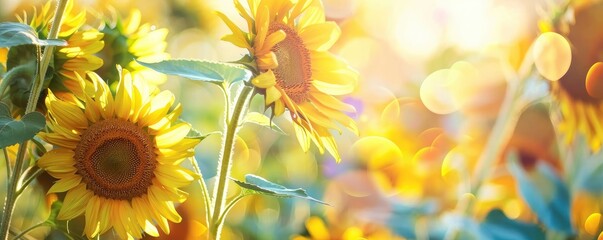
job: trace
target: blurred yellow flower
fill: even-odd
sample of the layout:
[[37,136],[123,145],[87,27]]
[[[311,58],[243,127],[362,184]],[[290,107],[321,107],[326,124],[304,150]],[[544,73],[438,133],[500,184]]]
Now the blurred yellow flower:
[[[588,238],[592,239],[598,235],[603,233],[598,232],[602,223],[601,222],[600,214],[603,210],[603,200],[602,196],[598,196],[584,191],[577,191],[574,197],[573,196],[571,207],[572,221],[575,225],[582,239]],[[599,240],[603,235],[599,235]]]
[[[65,40],[68,45],[63,47],[58,47],[54,55],[54,60],[50,68],[55,70],[50,81],[50,88],[54,90],[57,94],[65,91],[65,88],[73,92],[80,98],[82,93],[76,75],[84,76],[86,72],[96,70],[103,65],[103,60],[95,55],[104,48],[103,35],[104,34],[95,29],[91,29],[81,30],[86,21],[86,11],[73,10],[73,1],[68,1],[66,7],[63,22],[59,31],[59,38]],[[41,38],[46,38],[52,23],[54,12],[50,11],[51,1],[48,1],[39,12],[35,11],[29,25],[36,30]],[[19,20],[24,23],[28,21],[26,13],[23,18],[19,17]]]
[[357,240],[362,239],[371,240],[392,239],[390,240],[402,239],[394,234],[388,229],[386,227],[367,224],[362,225],[364,226],[351,226],[347,227],[337,226],[327,226],[323,220],[318,217],[313,216],[308,219],[305,224],[309,234],[309,237],[301,236],[296,236],[291,239],[296,240],[305,240],[309,239],[318,240],[330,240],[334,239],[347,240]]
[[312,141],[317,145],[322,154],[324,148],[339,161],[340,157],[333,137],[329,129],[341,130],[337,122],[357,134],[357,127],[353,120],[343,112],[355,112],[354,107],[344,103],[334,96],[349,94],[354,90],[358,76],[345,62],[328,52],[342,33],[335,22],[326,22],[323,8],[317,0],[304,0],[294,3],[290,1],[260,1],[250,0],[248,12],[239,1],[233,1],[240,14],[247,21],[249,33],[244,32],[222,13],[218,14],[233,32],[222,39],[249,50],[261,74],[250,81],[259,93],[265,95],[265,105],[273,109],[273,116],[279,116],[288,108],[294,123],[296,135],[304,151],[308,150]]
[[103,39],[110,48],[106,48],[101,54],[105,56],[106,63],[100,72],[101,77],[105,79],[115,79],[118,74],[117,70],[114,66],[119,65],[136,75],[141,75],[143,79],[154,85],[163,84],[167,78],[165,75],[145,67],[136,62],[135,60],[146,62],[157,62],[169,58],[169,54],[164,52],[167,46],[165,39],[168,33],[168,29],[164,28],[156,29],[153,25],[146,23],[141,25],[141,12],[137,9],[133,9],[128,17],[123,21],[119,20],[115,23],[108,23],[100,30],[105,34]]
[[8,49],[6,48],[0,48],[0,64],[5,67],[6,67],[6,63],[7,59]]
[[96,73],[89,73],[90,81],[80,79],[80,83],[94,89],[94,93],[74,102],[60,100],[50,91],[45,103],[49,110],[48,127],[51,131],[47,133],[40,133],[40,137],[56,147],[38,159],[38,166],[59,180],[49,189],[48,193],[66,192],[62,208],[57,218],[61,220],[70,220],[84,213],[86,222],[85,233],[90,239],[113,228],[121,240],[129,237],[140,238],[143,231],[152,236],[159,235],[155,223],[165,232],[169,234],[168,220],[172,222],[180,222],[181,218],[174,208],[174,202],[183,202],[188,194],[179,189],[193,181],[197,176],[192,172],[180,166],[184,159],[193,155],[192,148],[200,141],[184,138],[190,130],[190,125],[186,123],[176,123],[181,112],[181,108],[178,104],[173,111],[169,111],[176,99],[170,91],[157,92],[155,88],[147,85],[124,69],[114,97],[105,82]]
[[[558,81],[553,83],[553,91],[554,95],[558,100],[563,119],[559,126],[559,130],[565,134],[565,139],[567,143],[571,142],[578,133],[582,133],[586,135],[589,145],[594,152],[599,152],[603,143],[603,125],[601,121],[603,118],[603,102],[601,98],[591,96],[588,92],[585,84],[589,70],[595,63],[603,60],[599,54],[594,54],[603,51],[603,45],[599,38],[603,24],[603,19],[599,16],[603,9],[603,2],[588,2],[575,7],[575,19],[574,23],[569,25],[569,28],[565,32],[563,27],[557,27],[556,31],[565,35],[571,44],[572,48],[572,63],[567,73]],[[562,23],[556,25],[565,26]]]

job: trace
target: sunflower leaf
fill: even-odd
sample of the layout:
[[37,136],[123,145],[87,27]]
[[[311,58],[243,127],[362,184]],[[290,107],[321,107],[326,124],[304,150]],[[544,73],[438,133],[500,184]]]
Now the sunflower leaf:
[[154,63],[148,63],[137,61],[139,63],[144,66],[164,74],[178,76],[198,81],[203,81],[217,84],[230,83],[241,81],[245,81],[251,78],[252,74],[249,70],[245,69],[234,64],[197,60],[173,59],[171,60],[166,60]]
[[513,220],[509,218],[499,209],[494,209],[489,212],[483,222],[481,222],[479,227],[482,234],[488,237],[488,239],[498,240],[509,239],[523,240],[536,239],[545,239],[545,234],[542,228],[536,224]]
[[38,112],[34,112],[30,113],[24,115],[21,120],[16,120],[12,118],[8,106],[0,102],[0,148],[2,148],[13,145],[17,143],[25,141],[32,138],[40,131],[45,127],[45,116]]
[[570,202],[571,202],[569,189],[557,174],[554,169],[547,164],[539,161],[533,169],[524,169],[519,161],[517,154],[510,154],[507,167],[517,182],[519,191],[531,210],[535,212],[542,223],[548,228],[566,234],[575,234],[571,223]]
[[272,122],[270,118],[260,113],[256,112],[250,112],[246,114],[244,119],[243,120],[243,124],[246,123],[251,123],[259,125],[265,127],[269,128],[274,131],[281,134],[286,135],[286,133],[278,126],[274,123]]
[[22,45],[31,44],[42,46],[66,46],[67,42],[63,40],[59,39],[51,39],[43,40],[38,38],[38,35],[32,27],[28,25],[20,23],[10,22],[0,23],[0,47],[10,47]]
[[269,181],[261,177],[250,174],[247,174],[245,178],[245,182],[240,181],[235,179],[232,180],[241,187],[247,189],[247,194],[256,194],[272,196],[276,197],[289,198],[294,197],[301,198],[309,200],[326,205],[330,205],[324,202],[309,196],[305,190],[300,188],[294,189],[287,188],[281,185],[276,184]]

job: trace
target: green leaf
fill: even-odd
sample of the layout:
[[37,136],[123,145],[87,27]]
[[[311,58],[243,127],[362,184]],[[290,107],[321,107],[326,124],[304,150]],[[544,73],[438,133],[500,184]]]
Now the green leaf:
[[137,61],[142,65],[158,72],[170,75],[175,75],[193,80],[209,82],[217,84],[221,84],[224,82],[233,82],[251,79],[252,73],[248,70],[233,64],[196,60],[172,59],[174,60],[166,60],[155,63],[148,63]]
[[307,192],[303,189],[299,188],[295,189],[290,189],[280,185],[271,182],[263,178],[251,174],[247,174],[245,178],[247,180],[244,182],[234,179],[232,180],[240,186],[248,190],[248,194],[256,194],[287,198],[294,197],[301,198],[309,200],[326,205],[330,205],[312,197],[308,196]]
[[509,155],[508,169],[517,182],[517,187],[522,197],[541,222],[549,229],[568,234],[574,234],[573,226],[571,223],[571,197],[568,187],[557,174],[553,168],[543,161],[538,161],[533,169],[526,170],[522,166],[516,153]]
[[31,26],[25,24],[12,22],[5,22],[0,24],[0,47],[10,47],[28,44],[32,44],[42,46],[66,46],[67,42],[63,40],[59,39],[51,39],[43,40],[38,38],[38,35]]
[[243,123],[252,123],[265,127],[269,128],[281,134],[286,135],[286,134],[282,129],[272,122],[270,118],[260,113],[256,112],[250,112],[246,114],[244,120],[243,118]]
[[0,148],[2,148],[22,142],[32,138],[40,131],[44,128],[45,124],[45,116],[38,112],[34,112],[24,115],[20,121],[12,118],[8,106],[0,102]]
[[51,225],[52,226],[57,226],[57,217],[59,212],[62,207],[62,202],[57,200],[52,203],[49,216],[45,222]]
[[545,234],[542,228],[536,224],[518,221],[510,219],[499,209],[494,209],[488,213],[485,220],[480,225],[480,229],[483,235],[489,237],[486,239],[499,240],[511,239],[518,240],[545,239]]

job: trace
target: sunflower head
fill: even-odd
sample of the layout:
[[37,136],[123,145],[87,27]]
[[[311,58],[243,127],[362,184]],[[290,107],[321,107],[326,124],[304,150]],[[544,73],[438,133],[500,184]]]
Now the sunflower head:
[[158,85],[164,83],[167,79],[165,75],[147,68],[137,63],[135,60],[146,62],[155,62],[167,59],[170,56],[165,51],[167,44],[165,40],[168,32],[166,28],[156,29],[153,25],[146,23],[141,25],[141,13],[138,9],[134,9],[130,13],[128,17],[122,21],[118,17],[116,21],[107,21],[101,31],[105,34],[103,39],[110,48],[105,48],[101,53],[107,61],[103,68],[100,69],[101,78],[110,79],[115,79],[118,74],[114,66],[119,65],[128,70],[133,74],[140,75],[150,83],[154,85]]
[[157,224],[164,232],[169,233],[168,221],[179,222],[181,218],[174,208],[174,202],[183,202],[188,195],[179,188],[187,185],[197,177],[194,173],[180,166],[184,159],[193,155],[193,147],[200,141],[186,138],[190,128],[190,124],[177,122],[181,109],[179,103],[172,111],[175,97],[170,91],[157,92],[154,87],[148,86],[138,78],[123,70],[114,96],[107,85],[96,73],[88,73],[89,80],[79,79],[81,91],[86,87],[94,92],[81,98],[72,95],[69,101],[61,100],[51,90],[46,100],[49,115],[47,124],[49,131],[45,133],[40,133],[40,137],[56,147],[39,159],[38,166],[59,180],[49,189],[49,193],[66,192],[62,207],[57,218],[61,220],[68,220],[84,214],[86,222],[85,231],[87,237],[92,238],[105,232],[112,228],[122,240],[130,237],[141,238],[143,232],[158,237]]
[[[94,29],[82,30],[86,20],[86,11],[73,10],[73,1],[68,1],[66,7],[64,19],[58,34],[59,38],[67,42],[67,46],[56,48],[45,79],[44,87],[52,89],[57,94],[61,96],[63,92],[67,92],[71,91],[81,97],[83,93],[79,91],[79,84],[76,75],[84,76],[87,71],[93,71],[99,68],[103,65],[103,60],[94,55],[104,47],[104,43],[102,40],[103,34]],[[18,19],[23,23],[29,24],[38,34],[41,39],[47,38],[49,30],[52,24],[53,16],[54,12],[50,10],[50,1],[43,6],[39,12],[35,8],[33,16],[29,20],[26,13]],[[21,65],[29,64],[35,66],[37,56],[36,49],[33,45],[23,45],[10,48],[7,55],[7,61],[6,65],[8,70]],[[10,86],[11,92],[11,97],[13,104],[20,108],[25,108],[24,103],[26,103],[31,86],[31,77],[25,81],[16,82]],[[34,75],[35,67],[31,67],[31,76]]]
[[586,85],[589,71],[598,62],[603,62],[603,19],[599,16],[603,9],[603,1],[588,2],[574,6],[574,19],[565,24],[557,23],[550,23],[551,29],[563,34],[570,42],[572,49],[571,64],[566,74],[558,81],[554,82],[552,87],[554,95],[559,102],[562,116],[562,121],[559,127],[560,131],[565,134],[566,142],[570,143],[578,133],[585,134],[592,151],[598,152],[603,144],[603,103],[603,99],[597,96],[590,95]]
[[259,76],[251,80],[257,91],[265,96],[265,105],[272,110],[273,116],[278,116],[288,110],[295,127],[296,135],[304,150],[308,150],[311,141],[318,146],[321,153],[326,148],[339,162],[340,158],[330,129],[341,131],[340,125],[351,130],[357,134],[357,128],[353,120],[343,112],[354,112],[355,108],[334,97],[351,93],[355,88],[358,76],[345,62],[328,51],[342,33],[336,23],[325,21],[325,15],[319,1],[303,0],[294,3],[290,1],[260,1],[250,0],[247,11],[238,0],[234,2],[240,14],[247,22],[248,32],[243,31],[222,13],[218,14],[233,32],[222,39],[240,47],[246,48],[257,66]]

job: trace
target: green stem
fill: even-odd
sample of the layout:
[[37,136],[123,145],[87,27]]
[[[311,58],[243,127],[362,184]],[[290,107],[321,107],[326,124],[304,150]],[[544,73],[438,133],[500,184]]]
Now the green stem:
[[212,220],[210,226],[210,232],[212,235],[213,239],[219,239],[221,231],[222,225],[218,220],[219,216],[221,215],[224,208],[228,187],[228,180],[230,176],[231,166],[236,134],[239,124],[240,119],[253,88],[252,87],[244,86],[239,94],[230,118],[226,127],[226,132],[224,136],[224,141],[222,147],[221,157],[218,164],[217,186],[214,189]]
[[40,223],[39,223],[30,227],[23,231],[13,238],[13,240],[16,240],[22,237],[23,236],[27,233],[36,228],[46,225],[46,222],[42,222]]
[[2,220],[0,223],[0,239],[8,240],[9,230],[10,224],[12,219],[12,215],[14,211],[14,206],[16,202],[16,191],[18,179],[22,168],[22,163],[25,153],[26,144],[24,143],[19,145],[16,162],[14,169],[9,179],[9,185],[8,187],[3,211]]
[[[24,191],[29,184],[41,174],[44,172],[42,169],[38,168],[33,174],[25,179],[20,181],[19,187],[16,193],[18,197],[23,191]],[[26,174],[22,175],[24,177],[25,175]]]
[[227,205],[224,209],[223,213],[218,218],[217,222],[221,225],[223,224],[224,220],[229,212],[236,204],[237,203],[246,196],[248,196],[249,195],[241,194],[240,194]]
[[8,178],[11,174],[11,167],[12,169],[10,162],[6,146],[5,148],[2,149],[2,151],[4,156],[6,167],[6,178]]
[[200,175],[199,182],[202,192],[205,211],[206,211],[205,218],[205,219],[207,226],[209,226],[211,217],[210,197],[207,188],[207,186],[203,178],[199,167],[197,162],[195,158],[191,158],[191,164],[192,164],[195,171]]
[[[18,181],[21,177],[21,173],[24,164],[23,161],[28,141],[26,141],[20,144],[20,145],[15,164],[15,167],[9,179],[9,184],[3,210],[2,220],[0,223],[0,240],[8,240],[9,229],[14,211],[14,207],[17,199],[17,189]],[[53,53],[54,53],[54,46],[48,46],[45,49],[39,65],[37,76],[34,80],[26,109],[25,114],[33,112],[36,108],[40,93],[42,89],[45,75]],[[51,29],[48,36],[49,39],[57,39],[67,1],[68,0],[59,0],[56,9]]]

